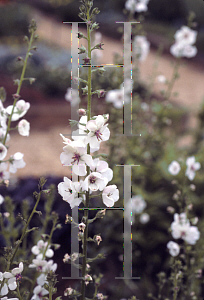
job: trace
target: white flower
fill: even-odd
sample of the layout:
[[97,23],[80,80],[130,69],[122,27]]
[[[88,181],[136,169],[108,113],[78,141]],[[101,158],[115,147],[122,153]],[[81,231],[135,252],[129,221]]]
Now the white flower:
[[84,191],[85,190],[88,191],[88,187],[91,191],[95,191],[99,190],[102,191],[105,187],[106,186],[106,182],[101,174],[97,172],[92,172],[89,176],[88,175],[84,181],[83,186]]
[[[11,272],[4,272],[3,277],[6,279],[8,279],[4,285],[2,290],[1,291],[1,292],[2,295],[6,295],[8,293],[8,287],[11,290],[15,290],[17,286],[17,281],[21,279],[22,278],[21,274],[23,270],[23,264],[21,261],[18,268],[14,268]],[[2,294],[3,291],[4,294]],[[6,286],[7,284],[7,288]],[[6,292],[7,290],[7,293]]]
[[[120,89],[111,90],[106,93],[106,102],[112,102],[114,106],[114,107],[119,109],[123,107],[123,104],[127,104],[130,103],[131,99],[132,81],[131,79],[125,79],[124,84],[123,82],[120,86]],[[124,88],[125,85],[125,90]]]
[[180,248],[178,244],[172,241],[170,241],[167,243],[167,247],[169,250],[170,255],[174,256],[174,257],[178,255],[180,251]]
[[26,164],[23,159],[24,154],[19,152],[17,152],[12,156],[11,157],[13,160],[11,164],[10,162],[9,172],[14,173],[16,173],[17,169],[20,168],[24,168]]
[[42,272],[43,268],[47,263],[47,261],[43,259],[42,260],[43,256],[42,254],[38,254],[40,255],[36,256],[36,258],[32,260],[32,264],[29,265],[29,268],[36,268],[38,272]]
[[0,145],[0,160],[2,160],[6,157],[7,153],[7,149],[1,142]]
[[104,123],[106,123],[106,119],[101,115],[99,115],[93,120],[91,120],[87,122],[86,127],[89,131],[86,141],[86,143],[89,143],[91,148],[97,149],[97,151],[100,147],[100,143],[103,141],[107,141],[109,139],[110,135],[110,130],[106,127],[109,125]]
[[18,123],[18,131],[20,135],[25,136],[29,136],[30,126],[30,124],[27,120],[23,119]]
[[[47,246],[48,242],[44,242],[43,240],[39,240],[37,243],[37,245],[36,245],[31,248],[31,252],[35,255],[39,255],[40,253],[44,254],[44,252]],[[46,251],[45,256],[51,258],[54,254],[54,252],[51,248],[50,250],[50,245],[49,245],[47,250]]]
[[168,170],[171,175],[177,175],[180,171],[181,168],[178,162],[176,161],[172,161],[170,165],[168,166]]
[[34,295],[32,296],[31,300],[41,300],[43,297],[44,296],[50,293],[46,290],[46,289],[39,285],[35,287],[33,291]]
[[[28,102],[23,101],[25,100],[18,100],[16,103],[14,110],[14,112],[12,116],[11,121],[16,121],[18,120],[25,115],[30,107],[30,103]],[[6,111],[9,116],[12,113],[13,105],[11,105],[6,108]]]
[[8,180],[10,176],[8,171],[6,171],[8,166],[8,163],[6,162],[1,162],[0,165],[0,179],[1,181],[6,180]]
[[64,152],[61,153],[60,158],[61,162],[64,166],[68,166],[72,165],[72,170],[76,175],[83,176],[87,174],[86,167],[86,165],[91,166],[93,162],[92,159],[91,155],[87,154],[87,150],[86,147],[82,141],[69,141],[66,146],[63,147]]
[[72,208],[79,205],[82,202],[83,198],[78,196],[79,190],[80,192],[81,184],[78,182],[73,182],[69,179],[66,177],[64,177],[64,182],[59,183],[58,186],[58,193],[62,196],[63,200],[69,203],[71,207]]
[[182,26],[181,29],[176,32],[174,36],[175,38],[175,43],[171,46],[170,51],[171,54],[176,57],[185,57],[189,58],[194,57],[197,53],[197,48],[194,46],[193,45],[196,41],[197,36],[197,32],[193,30],[186,26]]
[[140,61],[144,61],[146,58],[149,52],[150,48],[150,44],[147,40],[145,36],[135,36],[133,43],[133,51],[136,56],[139,60]]
[[148,10],[147,5],[149,1],[150,0],[127,0],[125,4],[125,8],[128,10],[131,10],[133,12],[141,12],[146,11]]
[[68,88],[66,93],[65,95],[65,99],[69,102],[70,102],[71,105],[74,106],[80,102],[80,99],[78,94],[78,90],[74,89]]
[[[135,213],[139,214],[140,213],[145,209],[146,205],[147,205],[145,201],[141,195],[135,195],[137,196],[133,196],[131,200],[132,202],[132,212]],[[130,201],[129,203],[131,203]]]
[[4,202],[4,198],[1,194],[0,197],[0,205]]
[[166,77],[163,75],[158,75],[157,77],[157,81],[161,83],[166,83]]
[[176,212],[176,214],[174,214],[174,221],[171,225],[172,232],[172,236],[176,239],[181,238],[191,245],[194,245],[199,238],[200,237],[200,233],[197,228],[196,226],[190,226],[190,222],[189,221],[186,217],[186,213],[181,213],[179,216]]
[[185,173],[185,175],[190,179],[188,180],[193,180],[195,176],[195,171],[199,170],[201,168],[201,164],[199,162],[195,162],[195,158],[196,157],[192,156],[188,158],[187,159],[186,161],[187,169]]
[[108,207],[112,207],[117,200],[118,202],[119,196],[119,190],[118,190],[116,185],[111,185],[106,187],[105,187],[102,194],[102,199],[104,204]]
[[149,214],[145,213],[142,213],[140,216],[140,222],[143,224],[147,224],[145,223],[149,222],[150,218]]
[[173,44],[170,48],[170,52],[173,56],[178,57],[185,57],[190,58],[194,57],[197,53],[197,48],[195,46],[189,45],[184,45],[181,43],[177,43]]
[[101,175],[103,175],[105,181],[107,181],[106,184],[110,181],[112,180],[113,176],[113,171],[108,167],[108,163],[99,159],[100,158],[95,158],[93,161],[92,166],[91,164],[90,168],[92,171],[101,173]]
[[197,36],[197,32],[193,30],[186,26],[182,26],[181,29],[176,32],[174,36],[177,43],[182,43],[184,45],[191,45],[195,43],[196,41]]

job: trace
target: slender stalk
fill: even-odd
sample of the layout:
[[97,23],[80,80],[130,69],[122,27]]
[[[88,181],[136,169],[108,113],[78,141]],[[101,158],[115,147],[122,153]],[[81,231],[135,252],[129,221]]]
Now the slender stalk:
[[27,60],[28,60],[30,54],[31,48],[33,42],[35,30],[33,29],[31,33],[31,35],[28,48],[24,62],[22,71],[21,76],[19,81],[17,90],[16,95],[17,96],[14,96],[14,99],[12,111],[10,115],[8,120],[8,124],[5,136],[3,141],[3,145],[5,145],[7,136],[10,130],[11,130],[10,127],[11,121],[14,111],[15,106],[17,101],[19,98],[17,95],[19,95],[24,78],[25,73],[27,64]]
[[[82,272],[82,276],[83,278],[81,284],[81,300],[85,300],[85,282],[84,278],[86,274],[87,248],[88,228],[88,209],[84,211],[85,223],[86,227],[85,228],[83,242],[83,255]],[[88,99],[87,108],[88,112],[87,117],[87,122],[90,120],[91,116],[91,67],[91,38],[90,25],[87,23],[87,30],[88,50],[88,56],[90,59],[90,65],[88,69]],[[89,191],[87,191],[86,194],[86,200],[85,205],[87,209],[89,206],[89,199],[90,201]],[[87,150],[87,154],[90,154],[90,146],[88,143]],[[87,9],[87,22],[89,21],[89,9]],[[90,167],[87,167],[87,177],[90,173]]]
[[[35,205],[27,222],[25,226],[22,234],[13,254],[10,261],[9,261],[7,265],[6,272],[9,272],[10,269],[14,259],[19,247],[23,240],[27,230],[30,222],[32,218],[34,213],[35,213],[36,209],[41,197],[41,192],[42,194],[41,190],[38,195],[38,197]],[[1,284],[0,289],[0,291],[3,286],[4,282],[4,279]]]

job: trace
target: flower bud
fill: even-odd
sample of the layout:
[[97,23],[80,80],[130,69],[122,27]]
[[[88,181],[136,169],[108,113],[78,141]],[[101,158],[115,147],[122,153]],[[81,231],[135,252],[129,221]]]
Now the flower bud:
[[85,116],[86,114],[86,110],[82,108],[80,108],[80,110],[79,108],[77,112],[79,116]]

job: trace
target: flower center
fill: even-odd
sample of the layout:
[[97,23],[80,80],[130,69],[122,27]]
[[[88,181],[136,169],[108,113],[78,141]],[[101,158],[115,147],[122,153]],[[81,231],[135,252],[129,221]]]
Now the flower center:
[[89,179],[90,183],[93,184],[96,182],[96,177],[95,176],[91,176]]
[[80,154],[78,153],[74,153],[74,156],[72,157],[73,161],[72,163],[76,163],[75,162],[79,163],[80,158]]
[[17,281],[21,281],[22,277],[22,275],[20,273],[15,275]]
[[102,140],[102,136],[101,138],[102,134],[100,131],[101,130],[97,130],[96,132],[95,130],[95,134],[97,138],[99,141]]

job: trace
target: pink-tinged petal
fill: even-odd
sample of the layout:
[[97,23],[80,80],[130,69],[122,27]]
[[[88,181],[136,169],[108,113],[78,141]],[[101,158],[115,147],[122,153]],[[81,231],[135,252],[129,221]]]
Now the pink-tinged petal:
[[107,207],[111,207],[114,206],[114,200],[109,197],[106,195],[104,195],[103,198],[103,202]]
[[85,164],[76,164],[72,166],[72,170],[76,175],[81,176],[85,176],[87,173]]
[[101,128],[104,124],[105,121],[103,116],[102,115],[98,115],[95,121],[96,123],[97,128]]
[[54,253],[55,252],[51,249],[48,249],[46,252],[46,257],[50,257],[49,258],[53,257]]
[[95,120],[91,120],[87,122],[86,128],[90,131],[94,132],[98,129],[96,124]]
[[108,163],[105,161],[100,160],[99,162],[98,160],[97,167],[97,172],[103,172],[107,170],[108,168]]
[[105,141],[109,139],[110,135],[110,130],[106,127],[102,134],[102,138],[104,142]]
[[72,159],[73,153],[62,152],[60,155],[60,160],[62,164],[62,165],[67,166],[71,166]]
[[38,246],[34,246],[31,248],[31,252],[35,255],[38,255],[40,252]]

